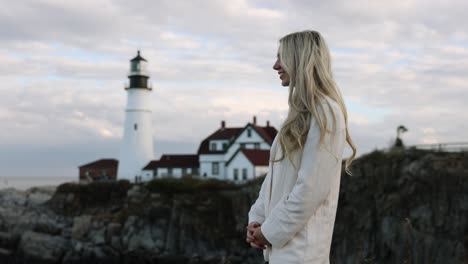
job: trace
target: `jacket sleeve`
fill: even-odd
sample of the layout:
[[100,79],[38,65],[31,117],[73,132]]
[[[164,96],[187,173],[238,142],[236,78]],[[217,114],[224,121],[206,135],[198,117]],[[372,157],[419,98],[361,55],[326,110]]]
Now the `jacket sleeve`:
[[267,187],[268,178],[270,173],[271,172],[268,172],[266,177],[265,177],[260,190],[259,195],[255,203],[252,205],[248,214],[248,224],[255,221],[261,224],[264,222],[265,218],[265,205],[264,201],[265,197],[265,191]]
[[[345,144],[345,126],[341,118],[337,113],[337,128],[335,133],[326,133],[325,138],[324,145],[319,147],[320,132],[320,128],[314,118],[312,119],[308,134],[303,151],[297,179],[292,191],[287,195],[283,196],[273,209],[261,227],[262,232],[266,239],[271,243],[273,247],[281,248],[301,230],[309,219],[326,199],[331,189],[331,185],[333,178],[338,174],[338,170],[341,166],[343,152]],[[333,126],[329,120],[327,131]]]

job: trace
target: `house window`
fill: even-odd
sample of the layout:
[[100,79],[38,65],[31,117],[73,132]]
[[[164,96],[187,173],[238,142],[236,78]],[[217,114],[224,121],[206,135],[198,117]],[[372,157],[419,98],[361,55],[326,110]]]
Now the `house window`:
[[242,177],[245,181],[247,178],[247,168],[243,168],[242,171]]
[[211,149],[212,151],[216,151],[216,143],[211,143]]
[[187,175],[187,169],[186,168],[182,168],[182,175]]
[[239,169],[235,168],[233,170],[233,177],[236,182],[238,179],[238,170]]
[[226,150],[228,145],[227,143],[223,143],[223,150]]
[[259,149],[260,147],[260,143],[254,143],[254,147],[255,149]]
[[137,130],[138,128],[138,126],[135,122],[134,126],[134,130]]
[[240,143],[240,148],[245,148],[246,146],[246,144],[244,143]]
[[214,175],[218,175],[219,173],[219,162],[213,162],[212,165],[212,174]]
[[168,176],[172,176],[173,170],[172,168],[168,168],[167,170],[168,172]]
[[153,172],[154,174],[153,173],[154,177],[158,176],[158,170],[156,167]]
[[251,129],[248,129],[247,132],[247,137],[249,137],[250,139],[251,135]]

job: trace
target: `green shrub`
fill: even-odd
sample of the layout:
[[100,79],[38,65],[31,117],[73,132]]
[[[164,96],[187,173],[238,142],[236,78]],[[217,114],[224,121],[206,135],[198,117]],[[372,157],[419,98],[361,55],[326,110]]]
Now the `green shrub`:
[[240,188],[240,187],[233,183],[228,182],[223,180],[219,180],[213,179],[203,180],[191,178],[169,178],[155,179],[151,181],[146,184],[147,189],[151,192],[179,193],[194,193],[198,191],[211,191],[228,190],[232,190]]
[[222,180],[213,179],[209,179],[207,180],[202,180],[198,183],[195,185],[196,189],[207,191],[228,190],[235,190],[240,188],[240,186],[234,183]]
[[131,187],[131,183],[127,180],[121,180],[117,181],[97,182],[92,182],[87,184],[71,183],[65,183],[57,187],[56,194],[73,194],[75,198],[79,200],[83,205],[102,204],[106,203],[111,202],[115,199],[121,199],[125,197],[129,188]]

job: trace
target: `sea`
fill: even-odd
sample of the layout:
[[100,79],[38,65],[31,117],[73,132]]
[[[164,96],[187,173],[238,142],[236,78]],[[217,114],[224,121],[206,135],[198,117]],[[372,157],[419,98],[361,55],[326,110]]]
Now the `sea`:
[[57,186],[63,183],[72,182],[78,182],[78,177],[20,177],[4,177],[0,176],[0,189],[13,188],[21,190],[26,190],[32,187],[51,186]]

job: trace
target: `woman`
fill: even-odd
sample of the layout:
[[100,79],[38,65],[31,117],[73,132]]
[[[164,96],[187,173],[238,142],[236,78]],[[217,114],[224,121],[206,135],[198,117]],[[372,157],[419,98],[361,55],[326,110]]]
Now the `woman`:
[[288,115],[272,145],[270,153],[270,167],[261,187],[258,198],[249,211],[249,224],[247,228],[247,241],[251,246],[263,249],[264,259],[271,264],[294,264],[299,263],[328,264],[339,191],[343,154],[346,141],[351,147],[354,154],[346,161],[345,170],[351,176],[349,168],[357,150],[352,141],[347,128],[347,111],[340,92],[332,76],[330,56],[329,50],[321,34],[316,31],[304,31],[290,34],[280,39],[277,61],[272,68],[278,72],[283,86],[289,86],[289,110]]

